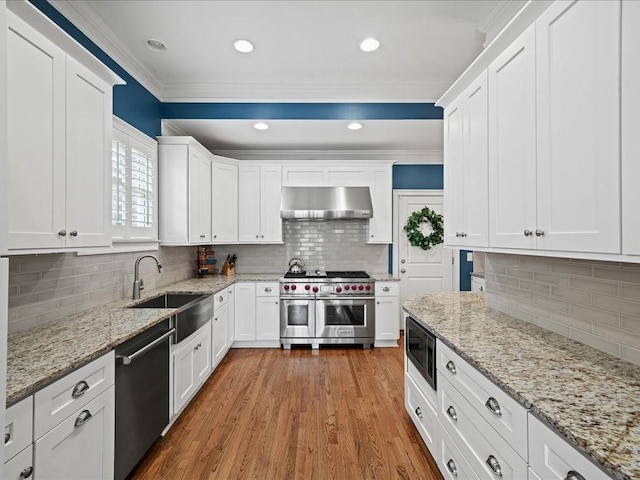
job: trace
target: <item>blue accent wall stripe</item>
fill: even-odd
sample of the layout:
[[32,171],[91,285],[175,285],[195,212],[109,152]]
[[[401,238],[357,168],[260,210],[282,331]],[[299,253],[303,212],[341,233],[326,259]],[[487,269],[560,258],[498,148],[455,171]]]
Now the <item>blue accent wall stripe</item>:
[[429,119],[440,120],[444,117],[442,109],[431,103],[261,103],[163,103],[162,119],[241,119],[328,120],[334,119],[355,120],[366,120],[370,119],[385,120],[420,119]]
[[411,164],[409,165],[393,165],[393,189],[443,189],[443,164]]
[[95,56],[124,80],[127,84],[114,86],[113,95],[113,113],[120,118],[153,138],[161,134],[161,122],[162,106],[161,102],[116,62],[49,3],[45,0],[29,0],[35,7]]

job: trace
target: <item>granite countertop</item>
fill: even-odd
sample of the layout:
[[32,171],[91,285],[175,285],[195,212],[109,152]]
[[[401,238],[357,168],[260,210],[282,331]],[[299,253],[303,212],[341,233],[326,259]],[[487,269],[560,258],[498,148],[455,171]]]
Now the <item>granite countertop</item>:
[[371,273],[370,275],[373,280],[382,282],[383,281],[400,281],[400,278],[392,274],[386,273]]
[[100,356],[139,333],[176,313],[178,309],[131,309],[127,307],[146,299],[166,293],[179,293],[186,292],[212,294],[220,291],[232,284],[241,281],[277,281],[281,275],[275,274],[238,274],[233,276],[217,276],[200,279],[189,279],[157,289],[142,292],[140,300],[124,300],[97,307],[71,316],[65,319],[12,333],[8,336],[7,361],[7,380],[6,401],[9,406],[30,395],[41,388]]
[[640,367],[485,306],[483,293],[444,292],[410,297],[403,306],[405,311],[422,323],[441,340],[505,391],[616,479],[627,480],[640,478]]

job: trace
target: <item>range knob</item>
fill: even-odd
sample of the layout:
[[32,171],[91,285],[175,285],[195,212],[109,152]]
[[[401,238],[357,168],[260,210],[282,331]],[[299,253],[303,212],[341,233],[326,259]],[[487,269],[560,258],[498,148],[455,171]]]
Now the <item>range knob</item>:
[[310,285],[306,284],[308,285],[305,285],[305,290],[308,290],[306,291],[310,290],[311,286],[310,288]]
[[291,286],[291,290],[295,291],[297,288],[298,287],[294,284],[292,285]]
[[356,285],[352,285],[351,288],[351,289],[355,291],[357,289]]
[[339,293],[342,291],[342,288],[339,286],[336,287],[336,292]]
[[345,285],[344,287],[345,291],[346,291],[350,290],[350,286],[349,285]]
[[371,285],[366,285],[365,288],[367,291],[371,290]]
[[287,291],[291,288],[290,287],[288,284],[285,284],[283,288],[284,288],[285,291]]
[[316,293],[318,292],[318,287],[316,286],[313,287],[313,292]]
[[358,287],[358,291],[359,289],[360,291],[364,290],[364,286],[363,285],[359,285]]

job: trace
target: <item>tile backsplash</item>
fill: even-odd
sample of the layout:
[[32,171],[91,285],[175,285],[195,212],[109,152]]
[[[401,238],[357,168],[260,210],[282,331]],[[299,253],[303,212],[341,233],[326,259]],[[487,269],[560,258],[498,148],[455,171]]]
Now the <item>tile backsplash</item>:
[[[39,324],[62,319],[69,315],[111,302],[131,297],[135,263],[141,252],[99,255],[77,256],[73,253],[15,256],[9,258],[9,333]],[[343,220],[309,221],[283,221],[283,245],[223,245],[214,246],[220,267],[227,254],[234,252],[238,255],[236,273],[272,273],[280,275],[286,270],[290,257],[300,257],[311,268],[362,270],[378,273],[386,272],[388,267],[388,245],[369,245],[365,243],[368,232],[368,220]],[[157,251],[149,252],[159,257],[164,269],[163,274],[158,274],[154,261],[145,258],[140,264],[140,273],[148,290],[170,284],[193,276],[196,254],[195,247],[162,247]]]
[[621,358],[640,366],[640,264],[609,262],[498,254],[486,254],[485,269],[487,306],[491,307]]

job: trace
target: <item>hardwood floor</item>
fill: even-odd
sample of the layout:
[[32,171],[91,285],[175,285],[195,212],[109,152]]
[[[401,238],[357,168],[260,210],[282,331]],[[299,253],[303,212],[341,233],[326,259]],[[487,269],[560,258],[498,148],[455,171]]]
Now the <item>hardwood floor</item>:
[[232,349],[167,435],[158,441],[130,478],[135,480],[180,479],[405,479],[438,480],[443,478],[407,414],[404,405],[403,349],[322,348],[315,352],[309,349]]

